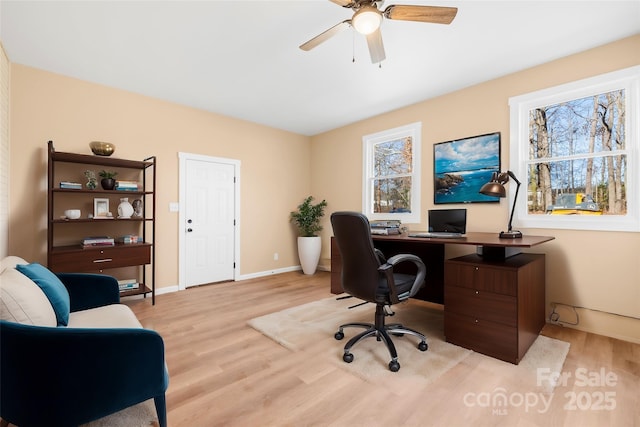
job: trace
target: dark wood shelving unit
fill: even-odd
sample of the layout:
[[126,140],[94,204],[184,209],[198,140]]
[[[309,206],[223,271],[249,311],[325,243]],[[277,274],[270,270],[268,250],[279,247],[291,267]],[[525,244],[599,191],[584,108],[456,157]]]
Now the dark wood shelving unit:
[[[48,159],[47,260],[49,269],[55,272],[88,272],[109,274],[108,270],[122,268],[136,268],[140,288],[121,292],[120,296],[144,295],[151,294],[152,304],[155,304],[155,236],[156,200],[155,196],[156,176],[156,156],[149,157],[141,161],[99,156],[54,151],[53,141],[48,141]],[[89,167],[114,168],[134,175],[143,184],[138,191],[107,190],[99,189],[69,189],[56,187],[57,182],[67,180],[77,181],[77,176],[63,176],[64,172],[59,172],[61,164],[74,164]],[[143,211],[142,217],[103,219],[93,219],[86,216],[76,219],[62,219],[58,212],[75,207],[57,205],[68,203],[69,198],[85,206],[97,198],[111,198],[109,199],[136,197],[142,200]],[[121,232],[135,230],[137,235],[142,236],[142,243],[125,244],[117,243],[113,246],[82,247],[80,237],[75,244],[70,244],[68,235],[81,228],[83,232],[92,231],[92,235],[102,235],[105,225],[115,232]]]

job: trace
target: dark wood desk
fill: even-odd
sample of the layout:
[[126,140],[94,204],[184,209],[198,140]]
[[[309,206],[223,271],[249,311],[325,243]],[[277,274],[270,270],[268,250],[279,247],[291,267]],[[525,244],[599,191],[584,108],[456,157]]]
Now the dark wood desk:
[[[416,298],[440,304],[444,304],[444,246],[448,244],[455,245],[470,245],[481,247],[486,258],[494,261],[504,259],[506,251],[532,247],[554,239],[554,237],[546,236],[530,236],[526,235],[518,239],[500,239],[497,233],[471,232],[460,238],[431,238],[409,237],[405,234],[401,235],[387,236],[376,235],[372,236],[376,248],[382,251],[387,258],[400,253],[408,253],[417,255],[422,259],[427,268],[427,285],[418,294]],[[342,293],[341,277],[342,263],[338,248],[332,236],[331,241],[331,292],[335,294]],[[407,263],[406,269],[411,271],[414,267]]]
[[[382,251],[386,257],[401,253],[410,253],[419,256],[427,267],[426,285],[415,297],[444,305],[445,336],[447,341],[516,364],[520,361],[539,333],[545,322],[545,255],[525,253],[509,256],[520,248],[529,248],[554,239],[548,236],[525,236],[520,239],[500,239],[496,233],[469,233],[465,237],[453,239],[409,237],[405,235],[391,236],[373,236],[374,246]],[[341,278],[342,261],[334,237],[331,243],[331,293],[342,293]],[[483,256],[472,254],[448,260],[444,260],[444,248],[445,244],[470,245],[482,247]],[[404,272],[413,273],[416,267],[407,262]]]

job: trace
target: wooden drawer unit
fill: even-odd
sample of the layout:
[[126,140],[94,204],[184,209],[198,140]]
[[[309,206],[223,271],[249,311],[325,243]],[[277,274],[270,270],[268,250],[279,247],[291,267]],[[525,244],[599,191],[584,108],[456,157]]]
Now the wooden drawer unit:
[[514,285],[517,280],[517,271],[478,264],[461,264],[447,272],[445,279],[445,283],[457,286],[494,293],[516,296],[516,288]]
[[[471,316],[463,315],[455,313],[448,313],[445,318],[445,335],[448,341],[460,346],[471,349],[477,352],[517,364],[517,328]],[[454,337],[455,341],[449,339],[450,335]]]
[[454,286],[450,286],[445,289],[445,294],[447,309],[452,313],[463,313],[468,316],[478,319],[483,319],[499,323],[513,327],[517,327],[517,302],[515,297],[498,294],[461,287]]
[[59,272],[93,272],[105,269],[149,264],[151,261],[151,244],[136,244],[134,245],[118,245],[110,247],[99,248],[79,249],[72,247],[67,247],[55,248],[52,252],[49,266],[52,271]]
[[444,297],[445,333],[447,341],[502,360],[518,364],[544,325],[545,277],[545,257],[540,254],[520,254],[502,261],[486,261],[474,254],[456,258],[445,261]]

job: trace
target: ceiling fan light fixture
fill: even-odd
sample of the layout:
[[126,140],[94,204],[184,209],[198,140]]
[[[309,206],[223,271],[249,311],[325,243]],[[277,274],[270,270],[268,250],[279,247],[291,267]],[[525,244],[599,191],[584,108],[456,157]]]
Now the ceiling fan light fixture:
[[356,31],[364,35],[368,35],[376,31],[380,27],[382,19],[382,15],[379,10],[375,7],[368,5],[361,8],[352,16],[352,24]]

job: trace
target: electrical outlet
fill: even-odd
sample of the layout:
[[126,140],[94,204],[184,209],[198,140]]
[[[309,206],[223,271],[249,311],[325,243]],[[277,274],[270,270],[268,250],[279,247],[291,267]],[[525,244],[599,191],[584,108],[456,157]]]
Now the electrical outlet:
[[279,259],[279,255],[276,251],[273,256],[274,261],[277,261]]
[[169,211],[172,212],[178,212],[179,210],[179,203],[174,202],[170,202],[172,203],[169,203]]

